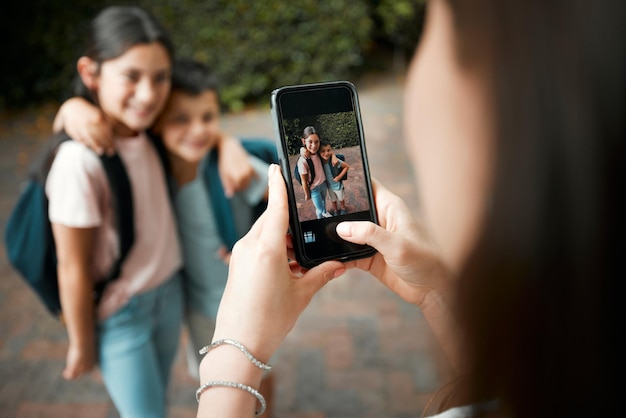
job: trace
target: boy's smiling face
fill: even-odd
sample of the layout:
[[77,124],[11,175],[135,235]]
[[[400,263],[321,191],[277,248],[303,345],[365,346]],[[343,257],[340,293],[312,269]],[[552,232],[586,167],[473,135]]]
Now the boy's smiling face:
[[216,92],[208,90],[196,96],[180,91],[172,91],[166,107],[155,126],[155,132],[160,135],[168,152],[189,163],[197,163],[217,144],[219,137],[219,121],[220,111],[218,98]]
[[329,161],[328,160],[331,156],[332,152],[330,144],[326,145],[322,145],[319,152],[320,157],[325,161]]

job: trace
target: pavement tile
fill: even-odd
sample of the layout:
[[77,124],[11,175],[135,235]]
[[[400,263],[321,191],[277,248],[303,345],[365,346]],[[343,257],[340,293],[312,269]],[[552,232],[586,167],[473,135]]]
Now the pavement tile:
[[93,403],[85,405],[77,404],[38,404],[24,403],[16,410],[15,418],[45,418],[52,417],[83,418],[87,417],[92,418],[107,418],[110,410],[111,406],[107,404],[95,404]]

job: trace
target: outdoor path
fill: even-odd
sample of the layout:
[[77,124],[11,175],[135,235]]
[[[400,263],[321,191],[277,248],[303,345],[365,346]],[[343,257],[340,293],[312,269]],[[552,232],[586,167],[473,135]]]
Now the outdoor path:
[[[366,273],[353,271],[328,284],[314,299],[273,359],[275,373],[274,418],[398,418],[419,417],[430,396],[442,383],[447,369],[423,317],[416,307],[406,304]],[[68,418],[75,417],[112,418],[117,416],[97,372],[76,381],[67,382],[61,378],[66,349],[66,332],[59,322],[49,316],[8,264],[3,244],[0,242],[0,417],[33,418]],[[372,175],[405,200],[416,213],[417,201],[412,173],[403,142],[401,117],[403,80],[396,77],[375,77],[358,84],[369,160]],[[43,139],[40,133],[49,127],[51,115],[49,111],[39,116],[29,115],[0,122],[0,231],[3,235],[8,214],[19,191],[31,154]],[[169,394],[170,418],[195,417],[196,405],[194,394],[197,383],[186,375],[184,360],[179,350]],[[222,124],[225,130],[239,136],[274,137],[268,107],[224,116]]]

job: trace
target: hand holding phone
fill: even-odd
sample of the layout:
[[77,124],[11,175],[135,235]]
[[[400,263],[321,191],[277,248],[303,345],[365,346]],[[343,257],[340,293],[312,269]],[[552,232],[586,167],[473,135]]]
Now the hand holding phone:
[[337,81],[284,87],[275,90],[271,96],[271,110],[274,123],[281,168],[287,187],[290,212],[290,228],[297,261],[304,267],[308,268],[329,260],[347,261],[372,256],[376,251],[369,246],[351,243],[340,238],[334,229],[339,222],[353,220],[377,222],[362,124],[356,89],[349,81]]

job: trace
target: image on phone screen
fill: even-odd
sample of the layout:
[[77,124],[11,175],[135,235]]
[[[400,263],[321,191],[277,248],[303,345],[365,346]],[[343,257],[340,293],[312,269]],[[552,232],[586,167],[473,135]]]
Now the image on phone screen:
[[363,220],[376,221],[372,207],[371,186],[360,116],[354,90],[342,85],[331,86],[324,88],[302,88],[283,91],[277,97],[278,128],[281,132],[283,154],[286,160],[284,169],[288,170],[289,188],[292,195],[292,211],[297,217],[297,226],[293,232],[299,235],[298,240],[303,246],[302,255],[305,259],[314,260],[337,258],[356,258],[359,254],[369,252],[370,247],[348,243],[337,236],[334,229],[338,222],[350,220]]

